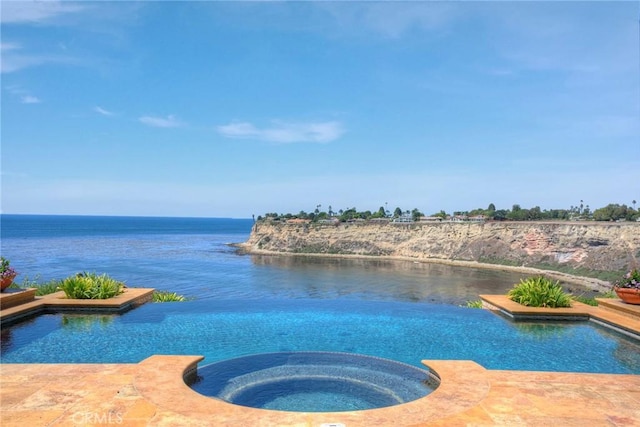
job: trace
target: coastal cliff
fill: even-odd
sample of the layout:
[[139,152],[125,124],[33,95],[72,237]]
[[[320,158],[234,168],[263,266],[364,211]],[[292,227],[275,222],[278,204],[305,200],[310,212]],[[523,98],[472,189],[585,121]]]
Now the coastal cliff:
[[289,223],[274,221],[258,221],[253,228],[249,239],[243,246],[249,253],[270,252],[300,254],[323,254],[396,257],[421,261],[477,263],[490,264],[494,266],[554,270],[577,275],[597,276],[601,273],[619,272],[638,265],[640,257],[640,223],[586,223],[572,222],[544,223],[540,222],[430,223],[409,223],[401,224],[385,222],[339,223],[335,224]]

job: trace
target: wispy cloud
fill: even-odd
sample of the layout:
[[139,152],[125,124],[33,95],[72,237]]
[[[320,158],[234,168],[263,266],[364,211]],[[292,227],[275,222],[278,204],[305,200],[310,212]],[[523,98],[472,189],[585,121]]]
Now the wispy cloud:
[[323,122],[299,123],[293,123],[277,121],[273,121],[269,127],[259,128],[248,122],[233,122],[227,125],[218,126],[216,131],[223,136],[228,138],[251,139],[280,143],[302,143],[306,142],[319,143],[327,143],[336,140],[344,133],[344,129],[341,123],[335,121]]
[[[577,74],[600,75],[606,72],[606,78],[611,79],[610,72],[628,72],[630,67],[637,71],[637,61],[629,60],[629,52],[637,51],[637,40],[638,26],[637,19],[618,19],[615,29],[608,19],[597,19],[598,14],[607,7],[597,2],[589,2],[582,7],[576,7],[570,2],[548,2],[542,6],[536,2],[492,2],[481,9],[487,15],[491,13],[492,24],[490,34],[495,34],[495,49],[513,66],[524,70],[541,71],[559,71]],[[626,7],[624,2],[616,2],[615,8],[611,9],[612,17],[618,14],[633,14],[633,6]]]
[[31,95],[21,96],[21,103],[26,104],[37,104],[42,102],[39,98]]
[[0,16],[0,22],[4,23],[41,23],[47,21],[64,14],[79,12],[87,7],[77,3],[72,3],[53,0],[47,1],[7,1],[2,3],[2,13]]
[[4,53],[9,51],[16,50],[21,48],[21,45],[17,43],[7,42],[4,42],[0,43],[0,51]]
[[185,126],[185,123],[179,120],[173,115],[168,115],[167,117],[147,116],[143,116],[138,119],[140,122],[148,126],[154,127],[165,128],[173,128]]
[[[111,55],[113,47],[120,48],[128,42],[127,28],[137,21],[137,11],[146,6],[140,2],[114,2],[90,1],[76,2],[53,0],[32,0],[14,1],[2,1],[2,11],[0,18],[3,28],[2,58],[0,69],[2,73],[17,72],[24,69],[48,65],[66,65],[98,68],[103,73],[106,65],[112,64],[115,55]],[[44,35],[51,27],[54,32],[50,37],[44,36],[41,42],[37,42],[32,38],[23,38],[30,30]],[[59,28],[72,29],[76,36],[62,41],[55,41],[61,36],[55,31]],[[13,40],[6,40],[10,33]],[[108,47],[105,52],[101,47]]]
[[28,91],[17,85],[11,85],[6,87],[6,90],[11,94],[19,98],[19,101],[24,104],[37,104],[42,102],[41,99],[33,95]]
[[112,116],[116,113],[114,113],[103,108],[99,106],[96,106],[92,109],[96,112],[104,116]]
[[1,46],[2,60],[0,64],[0,72],[5,73],[10,73],[18,71],[25,68],[53,63],[62,64],[81,64],[81,60],[67,56],[48,53],[30,52],[25,51],[23,44],[12,42],[3,42]]
[[349,33],[354,31],[358,32],[364,30],[389,38],[398,38],[414,29],[429,31],[439,31],[447,27],[457,20],[461,12],[458,5],[446,2],[403,2],[399,4],[395,2],[356,2],[347,4],[339,2],[318,2],[316,6],[332,15],[340,31]]

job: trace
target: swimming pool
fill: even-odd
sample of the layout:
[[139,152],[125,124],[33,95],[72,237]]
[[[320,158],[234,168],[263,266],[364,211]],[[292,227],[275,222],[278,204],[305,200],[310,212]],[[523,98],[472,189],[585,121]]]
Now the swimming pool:
[[438,304],[380,301],[283,299],[195,301],[182,303],[147,304],[121,315],[45,314],[2,330],[1,363],[136,363],[154,354],[205,355],[205,364],[253,354],[298,351],[346,352],[380,357],[420,367],[422,359],[443,359],[472,360],[489,369],[640,374],[640,343],[589,322],[512,322],[489,311]]

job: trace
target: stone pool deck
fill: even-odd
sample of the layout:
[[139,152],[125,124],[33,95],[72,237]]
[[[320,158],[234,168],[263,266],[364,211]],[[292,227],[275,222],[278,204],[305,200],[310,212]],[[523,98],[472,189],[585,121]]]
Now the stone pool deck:
[[[396,426],[640,426],[640,375],[627,375],[488,370],[472,361],[432,360],[422,361],[441,378],[441,385],[428,396],[402,405],[365,411],[330,413],[283,412],[242,407],[203,396],[190,389],[184,380],[193,376],[202,356],[156,355],[135,364],[0,364],[0,422],[1,426],[75,426],[98,425],[147,426],[315,426],[319,427]],[[640,307],[626,306],[617,307],[614,300],[613,307],[592,307],[579,304],[560,316],[615,324],[621,330],[640,332]],[[514,307],[499,296],[484,296],[483,301],[507,315],[525,318],[558,318],[560,312],[550,309],[527,309],[520,313],[521,306]]]
[[365,411],[322,413],[283,412],[242,407],[197,394],[185,384],[183,378],[193,373],[196,365],[203,358],[196,356],[153,356],[137,364],[16,364],[0,365],[0,422],[3,427],[112,425],[135,426],[369,426],[640,426],[640,375],[585,374],[487,370],[472,361],[423,361],[441,377],[441,384],[431,395],[402,405]]

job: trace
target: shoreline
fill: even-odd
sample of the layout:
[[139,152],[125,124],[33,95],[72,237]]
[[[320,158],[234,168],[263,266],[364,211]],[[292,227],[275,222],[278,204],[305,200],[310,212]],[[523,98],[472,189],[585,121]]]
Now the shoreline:
[[565,283],[584,286],[590,290],[598,292],[606,292],[612,289],[609,282],[594,278],[573,275],[552,270],[545,270],[536,268],[520,266],[513,266],[476,262],[478,261],[467,261],[436,258],[417,258],[397,256],[377,255],[337,254],[309,253],[298,253],[273,251],[253,248],[250,244],[245,242],[230,244],[244,254],[253,255],[287,256],[298,257],[309,257],[376,260],[407,261],[418,263],[428,263],[470,268],[503,271],[517,273],[524,273],[530,275],[542,275]]

